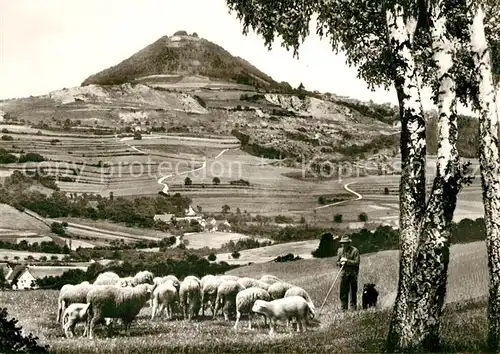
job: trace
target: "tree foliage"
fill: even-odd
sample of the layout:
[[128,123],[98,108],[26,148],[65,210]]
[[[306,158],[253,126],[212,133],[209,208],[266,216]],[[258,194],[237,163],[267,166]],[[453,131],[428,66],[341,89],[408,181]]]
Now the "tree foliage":
[[8,313],[6,308],[2,308],[0,311],[0,353],[31,353],[35,354],[42,353],[48,353],[49,346],[42,346],[37,343],[38,337],[37,337],[30,333],[27,335],[23,335],[22,328],[21,326],[17,326],[18,321],[14,318],[8,319]]

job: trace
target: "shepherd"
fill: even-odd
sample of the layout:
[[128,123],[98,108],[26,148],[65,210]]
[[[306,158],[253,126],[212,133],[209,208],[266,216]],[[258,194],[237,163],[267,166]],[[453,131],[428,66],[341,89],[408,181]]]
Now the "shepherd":
[[342,311],[348,311],[349,295],[350,293],[350,306],[351,310],[356,310],[357,305],[358,278],[360,259],[359,250],[351,245],[351,239],[346,235],[341,238],[340,242],[341,246],[338,250],[337,255],[337,266],[342,268],[340,287],[340,296]]

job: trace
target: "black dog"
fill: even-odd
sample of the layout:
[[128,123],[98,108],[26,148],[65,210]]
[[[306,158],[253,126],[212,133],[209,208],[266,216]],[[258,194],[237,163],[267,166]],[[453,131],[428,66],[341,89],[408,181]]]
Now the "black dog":
[[376,307],[379,293],[378,292],[375,288],[375,284],[371,283],[366,283],[368,284],[364,284],[362,299],[362,305],[363,309],[366,309],[370,307]]

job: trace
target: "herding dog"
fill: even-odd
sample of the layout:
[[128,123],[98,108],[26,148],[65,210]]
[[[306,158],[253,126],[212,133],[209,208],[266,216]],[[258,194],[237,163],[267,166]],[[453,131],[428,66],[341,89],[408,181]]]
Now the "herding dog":
[[371,283],[366,283],[363,288],[362,301],[362,305],[363,309],[366,309],[370,307],[376,307],[379,293],[378,292],[375,288],[375,284]]

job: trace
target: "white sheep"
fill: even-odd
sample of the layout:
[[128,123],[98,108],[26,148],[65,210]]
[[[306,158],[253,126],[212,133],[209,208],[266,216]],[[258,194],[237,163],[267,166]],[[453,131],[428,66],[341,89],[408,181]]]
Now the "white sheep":
[[88,327],[87,334],[89,338],[93,338],[93,330],[97,323],[101,322],[106,318],[118,318],[122,320],[125,329],[128,333],[130,325],[151,295],[151,287],[147,284],[141,284],[135,287],[122,287],[110,286],[96,287],[90,290],[87,295],[87,301],[90,305],[88,309],[88,318],[87,323]]
[[314,314],[312,310],[305,299],[300,296],[290,296],[290,297],[273,300],[272,301],[256,300],[252,308],[252,311],[266,316],[270,322],[270,328],[269,335],[274,334],[277,321],[286,321],[287,323],[294,318],[297,320],[297,331],[300,332],[301,330],[306,331],[306,319],[309,317],[314,318]]
[[87,282],[83,282],[77,285],[67,286],[66,285],[61,289],[58,299],[57,322],[62,321],[62,316],[67,306],[73,303],[86,303],[87,294],[94,285]]
[[226,322],[229,318],[229,315],[234,312],[236,305],[236,297],[239,292],[245,289],[243,286],[236,281],[228,280],[230,281],[224,281],[218,286],[214,312],[213,318],[215,318],[219,308],[221,308]]
[[288,290],[293,287],[294,287],[294,285],[287,282],[283,282],[282,281],[271,284],[269,288],[267,289],[271,296],[273,300],[283,298],[287,290]]
[[180,304],[183,310],[184,318],[192,319],[192,317],[197,316],[199,312],[201,305],[201,287],[199,279],[193,276],[187,276],[183,281],[180,286],[179,292],[179,296]]
[[[90,304],[84,303],[71,303],[65,310],[62,316],[62,327],[65,334],[67,338],[76,336],[74,331],[76,324],[81,322],[85,323],[87,319],[88,315],[87,311]],[[86,334],[86,326],[85,326],[85,331],[83,334],[84,337]]]
[[[234,327],[236,331],[242,314],[248,314],[249,318],[249,322],[248,329],[252,330],[252,308],[256,300],[260,300],[271,301],[270,294],[265,290],[261,288],[257,287],[251,287],[238,292],[236,299],[236,321]],[[265,320],[267,318],[264,316]]]
[[205,307],[208,302],[210,302],[211,310],[213,315],[215,306],[218,286],[224,281],[218,277],[211,277],[213,278],[206,279],[202,287],[201,299],[202,307],[202,316],[206,315],[205,314]]
[[260,289],[268,290],[270,286],[270,284],[261,281],[253,278],[248,277],[244,277],[239,279],[238,278],[237,282],[246,288],[255,287],[262,288]]
[[151,321],[158,313],[161,317],[166,306],[167,312],[167,318],[170,319],[172,318],[173,310],[175,303],[177,299],[177,290],[174,285],[172,280],[167,280],[166,282],[161,284],[156,287],[152,293],[152,312]]
[[153,284],[157,286],[162,284],[166,282],[168,280],[164,278],[166,277],[155,277],[153,280]]
[[221,275],[218,277],[225,281],[236,281],[240,278],[239,276],[231,275]]
[[271,285],[278,282],[282,282],[282,280],[275,276],[266,274],[267,275],[263,275],[259,280],[263,282],[267,283]]
[[200,279],[201,286],[203,289],[204,284],[209,280],[215,278],[216,278],[216,276],[209,274],[204,276]]
[[95,285],[114,285],[120,278],[116,273],[112,272],[105,272],[100,274],[99,274],[96,279],[93,283]]
[[294,286],[286,291],[284,297],[284,298],[294,296],[300,296],[304,298],[307,302],[314,314],[315,310],[315,306],[311,298],[307,292],[307,291],[300,287],[296,286]]
[[152,272],[148,271],[140,271],[133,277],[134,279],[134,286],[136,286],[140,284],[154,284],[154,276]]

